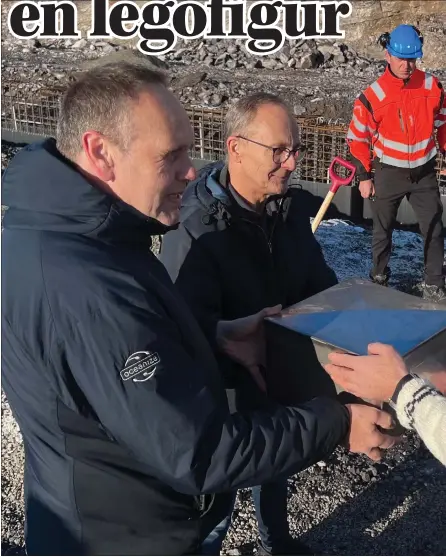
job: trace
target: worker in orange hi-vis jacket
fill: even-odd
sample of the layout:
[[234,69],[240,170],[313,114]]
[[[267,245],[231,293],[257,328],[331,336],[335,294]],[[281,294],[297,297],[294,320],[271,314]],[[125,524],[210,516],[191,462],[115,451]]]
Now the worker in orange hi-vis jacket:
[[[355,100],[353,114],[347,136],[347,140],[360,182],[362,198],[373,198],[373,238],[372,242],[373,264],[370,277],[376,283],[387,285],[390,275],[389,262],[392,245],[392,232],[400,203],[406,195],[417,217],[424,240],[425,275],[423,286],[423,298],[438,302],[446,302],[446,293],[443,273],[444,245],[442,235],[442,207],[435,169],[437,150],[435,139],[435,131],[440,151],[444,153],[446,149],[446,97],[443,87],[436,77],[416,68],[416,59],[422,57],[423,37],[417,28],[407,25],[400,25],[391,33],[381,35],[379,42],[386,50],[387,67],[381,76]],[[372,180],[372,167],[375,172]]]

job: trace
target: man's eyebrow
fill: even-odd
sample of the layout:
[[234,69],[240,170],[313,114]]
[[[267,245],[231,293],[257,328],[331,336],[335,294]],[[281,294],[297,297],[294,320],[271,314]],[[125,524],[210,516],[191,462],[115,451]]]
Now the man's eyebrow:
[[[288,144],[281,142],[283,143],[279,143],[273,147],[278,148],[289,149]],[[292,148],[290,149],[296,149],[300,147],[301,146],[301,142],[298,140],[294,142]]]
[[182,151],[188,151],[193,148],[193,143],[192,143],[188,145],[187,144],[183,144],[166,151],[163,155],[165,157],[169,156],[170,155],[175,154]]

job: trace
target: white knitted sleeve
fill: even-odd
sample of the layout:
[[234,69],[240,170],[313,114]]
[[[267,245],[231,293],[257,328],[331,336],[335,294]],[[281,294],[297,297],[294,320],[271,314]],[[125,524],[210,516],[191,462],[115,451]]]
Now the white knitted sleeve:
[[396,406],[397,417],[402,426],[408,429],[415,429],[422,440],[430,451],[442,464],[446,465],[446,398],[429,383],[416,376],[402,387],[397,399]]

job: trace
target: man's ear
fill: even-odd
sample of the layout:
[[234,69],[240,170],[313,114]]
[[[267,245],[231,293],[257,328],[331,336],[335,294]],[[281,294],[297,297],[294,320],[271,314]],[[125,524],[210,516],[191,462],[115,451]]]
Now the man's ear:
[[238,137],[234,136],[230,136],[227,140],[226,144],[228,156],[234,161],[239,163],[241,159],[239,150],[240,146],[240,142]]
[[115,177],[114,166],[114,159],[112,155],[110,142],[101,134],[95,131],[86,131],[82,137],[82,146],[84,154],[98,178],[105,182],[113,181]]
[[391,60],[391,56],[389,52],[386,50],[385,55],[385,59],[390,65]]

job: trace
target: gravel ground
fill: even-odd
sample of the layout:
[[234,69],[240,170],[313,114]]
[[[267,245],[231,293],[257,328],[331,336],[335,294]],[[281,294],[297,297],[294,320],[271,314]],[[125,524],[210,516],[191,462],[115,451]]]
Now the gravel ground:
[[[289,479],[289,519],[292,531],[321,555],[446,555],[446,530],[443,523],[446,512],[446,470],[431,456],[415,434],[408,432],[399,446],[387,452],[382,462],[376,464],[364,457],[350,454],[340,448],[325,462],[320,462],[300,474]],[[2,553],[23,554],[23,494],[22,490],[23,450],[21,436],[2,392]],[[355,276],[367,277],[370,264],[370,231],[339,220],[322,222],[317,234],[328,262],[336,271],[340,280]],[[416,293],[416,283],[421,277],[423,252],[421,239],[415,232],[397,231],[394,235],[395,251],[392,261],[393,276],[391,286],[406,291]],[[239,494],[231,528],[225,541],[224,554],[247,555],[254,553],[257,531],[255,516],[249,490],[241,490]],[[2,143],[2,170],[14,152],[10,145]]]

